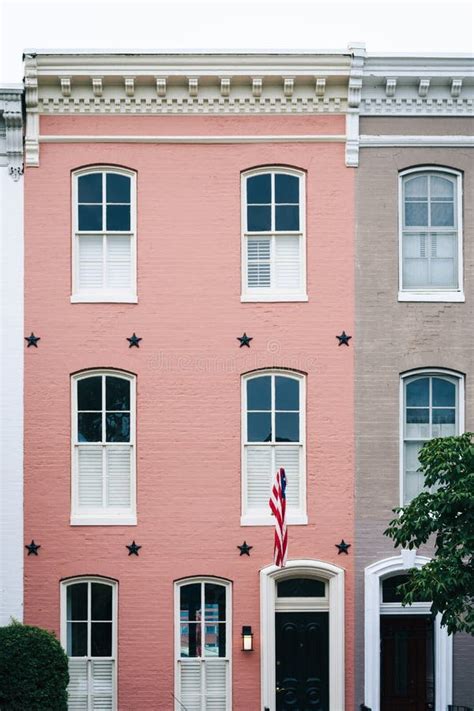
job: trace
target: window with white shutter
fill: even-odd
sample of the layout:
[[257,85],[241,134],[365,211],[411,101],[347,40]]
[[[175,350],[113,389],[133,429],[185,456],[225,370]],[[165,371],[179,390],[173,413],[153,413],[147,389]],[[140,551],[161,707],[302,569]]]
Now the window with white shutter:
[[287,521],[293,524],[307,524],[306,507],[305,454],[305,408],[304,377],[297,372],[271,370],[252,373],[242,378],[242,477],[242,525],[274,525],[268,503],[275,473],[281,466],[285,469],[287,481]]
[[136,302],[136,227],[135,204],[135,176],[134,172],[110,168],[95,168],[74,172],[73,179],[73,288],[71,302]]
[[304,173],[289,169],[267,167],[242,174],[242,225],[243,232],[242,255],[242,301],[299,301],[306,300],[305,250]]
[[416,374],[405,374],[402,379],[402,399],[401,410],[403,416],[401,450],[402,485],[401,490],[401,506],[406,505],[424,489],[424,476],[419,470],[419,453],[423,445],[432,438],[459,435],[463,430],[463,376],[444,371],[417,371]]
[[209,578],[193,578],[177,582],[175,596],[175,646],[176,652],[175,709],[180,711],[185,708],[189,711],[231,711],[231,620],[230,583],[219,579]]
[[61,640],[69,658],[68,710],[73,711],[116,711],[116,609],[116,583],[98,578],[77,578],[63,583],[61,594]]
[[74,376],[72,380],[72,400],[73,404],[72,425],[72,508],[71,523],[78,525],[136,525],[135,496],[135,379],[132,375],[115,371],[88,371]]
[[461,175],[455,172],[442,169],[424,169],[408,170],[401,175],[400,223],[401,227],[400,254],[400,300],[463,300],[462,291],[462,250]]

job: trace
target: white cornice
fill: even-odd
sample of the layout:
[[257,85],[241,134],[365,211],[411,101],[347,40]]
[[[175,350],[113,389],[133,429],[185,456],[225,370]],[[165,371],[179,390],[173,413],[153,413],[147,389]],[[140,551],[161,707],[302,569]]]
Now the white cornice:
[[23,173],[23,122],[22,101],[23,89],[11,86],[9,87],[0,87],[0,119],[4,125],[5,133],[5,151],[9,175],[17,182]]

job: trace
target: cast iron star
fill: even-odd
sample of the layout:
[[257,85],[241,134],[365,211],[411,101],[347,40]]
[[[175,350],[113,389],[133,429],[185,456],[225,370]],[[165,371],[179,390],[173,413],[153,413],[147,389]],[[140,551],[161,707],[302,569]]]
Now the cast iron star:
[[344,553],[348,556],[348,548],[352,545],[347,543],[342,539],[340,544],[335,544],[335,546],[339,549],[338,554]]
[[142,546],[136,544],[134,540],[133,540],[131,545],[126,545],[129,551],[129,556],[133,554],[134,555],[138,556],[139,555],[138,551]]
[[25,339],[28,343],[27,347],[29,348],[29,347],[33,346],[37,348],[38,348],[37,342],[40,340],[40,337],[36,337],[32,331],[30,336],[25,337]]
[[138,348],[139,348],[139,343],[142,339],[141,337],[137,337],[135,333],[135,331],[132,336],[132,337],[126,339],[129,341],[129,348],[133,347],[134,346]]
[[244,333],[242,337],[237,337],[237,340],[241,341],[240,342],[240,348],[244,346],[246,346],[250,348],[250,341],[253,340],[253,337],[249,337],[244,331]]
[[38,550],[41,546],[37,544],[36,545],[33,539],[30,544],[25,545],[25,548],[29,549],[28,550],[28,556],[33,554],[34,555],[38,556]]
[[339,341],[338,345],[340,346],[343,344],[347,346],[349,346],[349,340],[353,337],[348,335],[347,335],[344,330],[341,335],[336,336],[336,337]]
[[250,551],[253,547],[254,546],[250,546],[244,541],[245,542],[241,545],[236,546],[240,549],[240,556],[244,555],[250,556]]

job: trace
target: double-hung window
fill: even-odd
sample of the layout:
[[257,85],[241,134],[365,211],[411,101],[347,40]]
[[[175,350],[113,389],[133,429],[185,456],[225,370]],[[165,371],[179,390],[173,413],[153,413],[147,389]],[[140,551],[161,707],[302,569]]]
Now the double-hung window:
[[287,483],[286,493],[287,503],[287,519],[290,524],[307,523],[305,493],[305,409],[304,376],[287,371],[262,371],[244,376],[242,386],[242,431],[243,435],[242,450],[243,479],[242,484],[242,525],[270,525],[274,523],[268,504],[275,472],[281,467],[285,468]]
[[86,711],[116,711],[116,620],[117,616],[116,583],[98,578],[80,578],[62,583],[61,598],[61,640],[69,658],[68,709]]
[[209,578],[199,579],[193,578],[177,583],[175,594],[175,639],[176,661],[175,694],[175,710],[179,711],[184,708],[196,711],[231,711],[231,672],[230,668],[232,644],[231,635],[231,618],[230,583],[219,579]]
[[306,301],[305,246],[304,173],[289,169],[265,168],[243,174],[242,179],[242,217],[243,233],[242,256],[242,301]]
[[433,438],[458,435],[463,429],[463,403],[462,377],[441,371],[437,372],[428,371],[415,374],[407,374],[402,379],[403,398],[402,447],[401,457],[402,465],[402,484],[401,505],[406,505],[424,489],[424,476],[419,470],[419,453],[424,443]]
[[460,301],[465,299],[462,293],[462,242],[461,175],[453,171],[432,168],[410,170],[400,176],[400,188],[401,192],[400,211],[401,236],[400,241],[400,300],[451,301]]
[[73,421],[72,432],[72,509],[71,524],[88,525],[99,524],[122,525],[136,525],[135,495],[135,376],[115,371],[88,371],[73,377],[72,382]]
[[134,172],[110,168],[96,168],[76,172],[73,177],[73,288],[71,302],[136,302],[136,232],[135,201],[135,176]]

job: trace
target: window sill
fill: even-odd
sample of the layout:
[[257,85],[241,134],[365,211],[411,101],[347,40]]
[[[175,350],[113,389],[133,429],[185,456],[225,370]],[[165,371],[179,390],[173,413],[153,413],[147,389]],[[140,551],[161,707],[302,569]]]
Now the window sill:
[[76,514],[71,516],[70,521],[70,526],[137,526],[137,516],[132,514],[108,516],[98,514],[96,515],[80,515]]
[[[240,526],[275,526],[275,520],[273,516],[265,514],[255,514],[251,515],[247,514],[241,517]],[[308,525],[308,519],[307,515],[299,512],[295,513],[289,513],[288,511],[286,521],[287,525]]]
[[138,303],[138,299],[137,295],[129,292],[119,293],[111,293],[103,292],[105,293],[83,294],[77,294],[71,295],[70,300],[71,303]]
[[398,302],[465,302],[465,296],[463,292],[459,291],[440,291],[439,292],[433,291],[398,291]]
[[245,294],[241,295],[240,299],[242,303],[249,302],[308,302],[308,295],[301,293],[292,294],[284,293],[278,294],[272,293],[274,294]]

